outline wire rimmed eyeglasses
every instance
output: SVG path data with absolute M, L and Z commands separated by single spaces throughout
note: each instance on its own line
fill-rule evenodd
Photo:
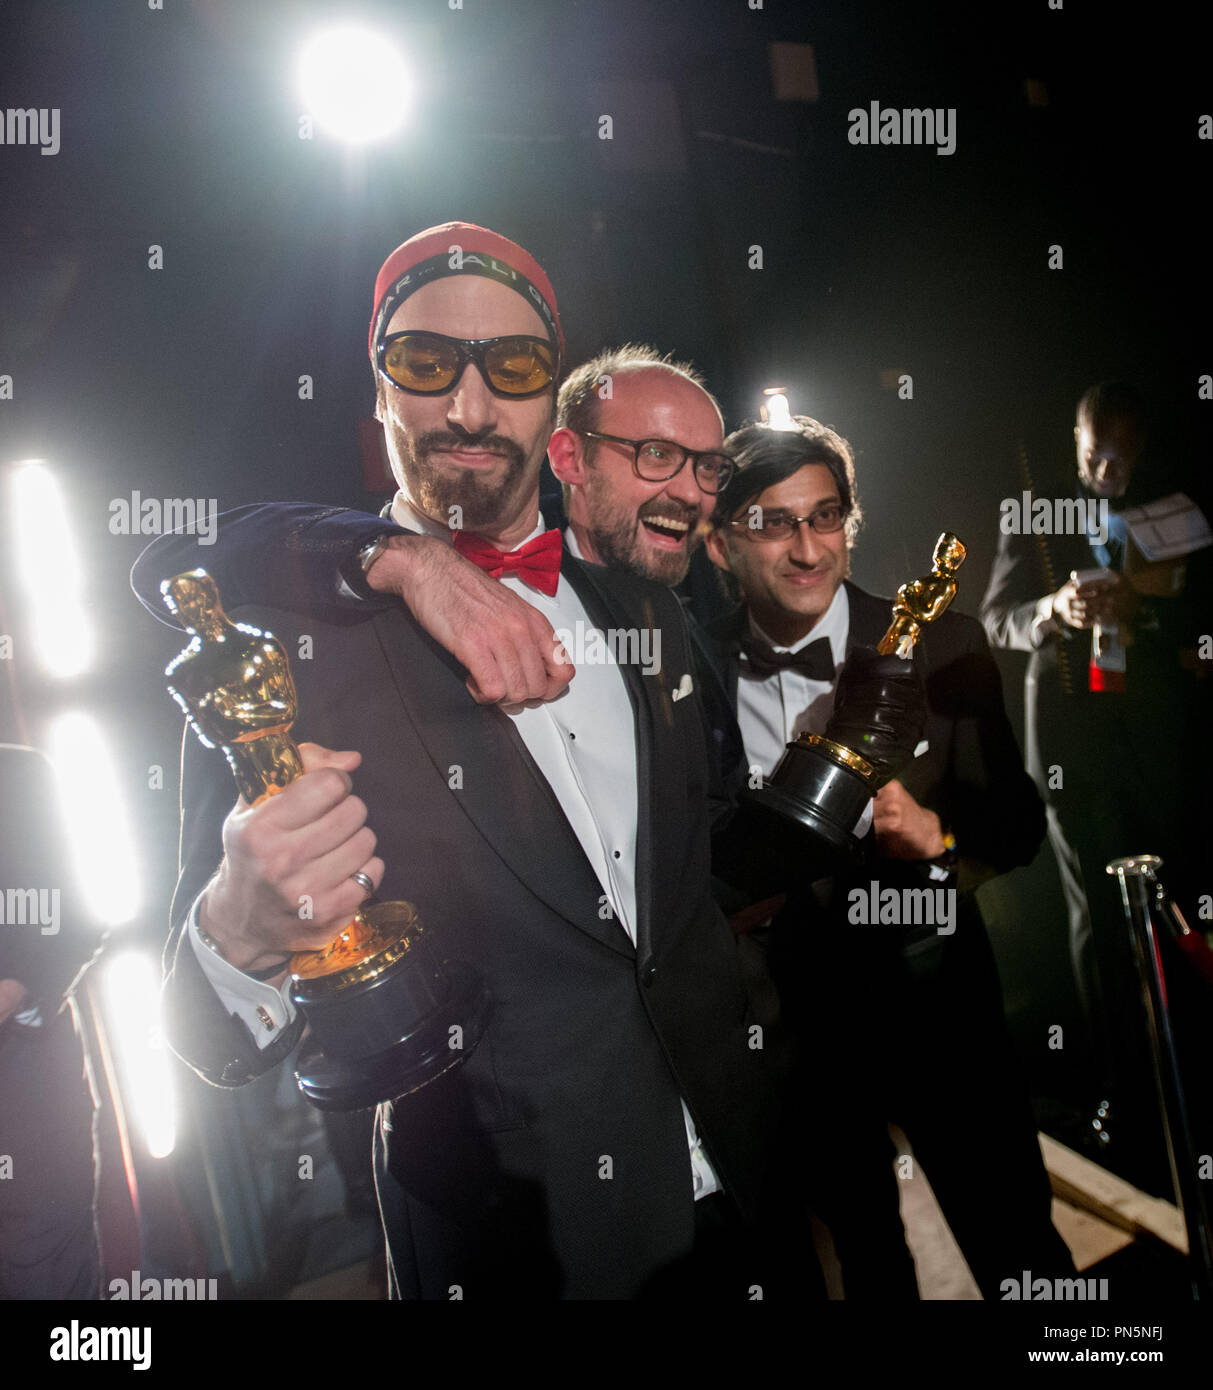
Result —
M 808 516 L 793 516 L 785 512 L 771 511 L 755 508 L 752 515 L 743 520 L 734 520 L 726 524 L 731 528 L 742 532 L 755 541 L 776 542 L 786 540 L 798 531 L 800 524 L 808 525 L 811 530 L 819 534 L 835 533 L 844 527 L 846 516 L 841 504 L 829 504 L 817 509 Z

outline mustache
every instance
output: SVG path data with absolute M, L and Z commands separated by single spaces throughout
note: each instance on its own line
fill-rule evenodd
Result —
M 414 447 L 418 456 L 426 457 L 435 452 L 474 450 L 482 450 L 499 454 L 514 464 L 521 464 L 525 457 L 521 446 L 515 441 L 505 436 L 486 431 L 477 433 L 435 430 L 424 433 L 416 439 Z
M 700 513 L 698 508 L 677 502 L 673 499 L 654 499 L 640 507 L 637 513 L 638 521 L 652 520 L 659 521 L 663 519 L 686 523 L 692 529 L 697 525 Z

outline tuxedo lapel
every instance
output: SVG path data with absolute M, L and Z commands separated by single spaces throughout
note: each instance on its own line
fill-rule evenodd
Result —
M 860 589 L 850 581 L 844 581 L 849 603 L 849 625 L 847 647 L 847 655 L 858 645 L 876 648 L 883 637 L 891 621 L 892 607 L 890 601 L 873 596 Z
M 631 956 L 632 946 L 618 921 L 598 917 L 600 884 L 554 794 L 508 716 L 498 709 L 477 705 L 466 690 L 464 669 L 396 606 L 376 613 L 372 619 L 378 640 L 405 711 L 440 777 L 449 784 L 451 767 L 463 768 L 462 785 L 450 793 L 481 835 L 530 891 L 551 909 L 613 950 Z
M 708 632 L 714 647 L 714 661 L 731 710 L 736 711 L 738 704 L 738 694 L 741 642 L 748 624 L 747 608 L 740 604 L 718 619 L 709 627 Z

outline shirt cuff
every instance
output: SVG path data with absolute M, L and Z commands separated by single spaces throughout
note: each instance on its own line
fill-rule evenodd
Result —
M 720 1181 L 704 1151 L 695 1126 L 685 1102 L 682 1106 L 691 1162 L 694 1200 L 699 1200 L 712 1194 L 723 1190 Z
M 863 838 L 871 827 L 874 819 L 874 800 L 869 800 L 854 827 L 852 833 L 857 839 Z
M 287 996 L 285 983 L 281 989 L 255 979 L 237 968 L 204 943 L 199 930 L 199 898 L 194 902 L 189 915 L 187 929 L 192 948 L 204 974 L 226 1009 L 243 1023 L 262 1051 L 273 1043 L 294 1020 L 296 1011 Z
M 1053 595 L 1049 593 L 1036 602 L 1036 610 L 1029 631 L 1029 642 L 1033 649 L 1039 648 L 1047 636 L 1060 631 L 1060 625 L 1053 615 L 1052 606 Z

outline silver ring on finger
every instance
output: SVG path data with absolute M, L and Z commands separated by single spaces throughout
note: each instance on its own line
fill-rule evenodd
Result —
M 362 887 L 368 895 L 374 893 L 374 885 L 373 881 L 369 875 L 362 871 L 357 871 L 349 876 Z

